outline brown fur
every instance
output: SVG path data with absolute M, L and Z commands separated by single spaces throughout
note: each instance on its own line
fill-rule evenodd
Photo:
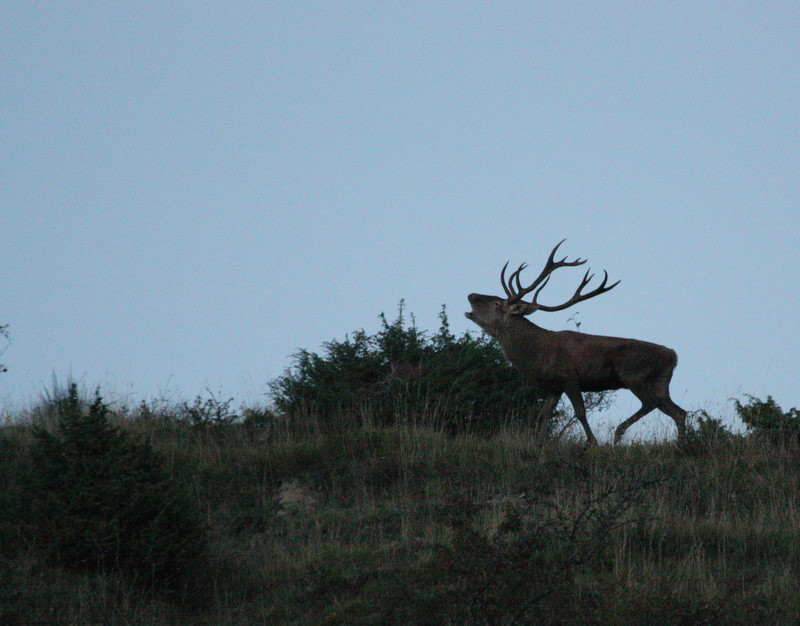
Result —
M 639 340 L 591 335 L 570 331 L 553 332 L 539 327 L 523 317 L 532 312 L 531 307 L 510 296 L 507 300 L 494 296 L 472 294 L 468 297 L 473 310 L 465 314 L 497 341 L 510 363 L 546 393 L 543 411 L 549 416 L 563 393 L 567 394 L 591 444 L 597 443 L 586 418 L 582 392 L 628 389 L 642 402 L 642 407 L 615 430 L 615 443 L 619 442 L 626 429 L 656 407 L 675 420 L 680 440 L 685 436 L 685 411 L 673 402 L 669 395 L 669 384 L 678 359 L 676 353 L 667 347 Z

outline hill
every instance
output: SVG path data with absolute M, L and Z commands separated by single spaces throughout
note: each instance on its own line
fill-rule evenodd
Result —
M 705 424 L 682 449 L 669 442 L 586 448 L 578 443 L 537 436 L 526 427 L 502 426 L 492 434 L 447 431 L 413 418 L 386 426 L 371 424 L 357 414 L 340 415 L 335 433 L 318 428 L 311 414 L 290 422 L 262 408 L 234 413 L 217 403 L 217 420 L 189 419 L 192 411 L 214 408 L 203 404 L 112 411 L 98 397 L 68 406 L 73 431 L 65 430 L 64 407 L 42 406 L 24 421 L 0 427 L 0 622 L 9 623 L 317 624 L 398 623 L 462 624 L 593 623 L 613 624 L 796 623 L 800 618 L 800 515 L 797 497 L 800 486 L 800 451 L 795 440 L 733 435 Z M 75 476 L 87 457 L 104 461 L 65 488 L 84 494 L 78 499 L 41 480 L 53 459 L 41 453 L 44 440 L 61 460 L 61 474 Z M 163 504 L 152 516 L 170 513 L 168 525 L 135 518 L 146 502 Z M 91 542 L 105 533 L 117 538 L 117 546 Z M 73 552 L 49 544 L 70 536 Z M 89 437 L 96 445 L 79 450 L 72 445 Z M 135 461 L 143 454 L 150 471 Z M 139 543 L 152 547 L 144 557 Z

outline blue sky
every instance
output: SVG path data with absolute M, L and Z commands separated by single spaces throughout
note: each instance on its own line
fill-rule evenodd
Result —
M 289 355 L 360 328 L 375 331 L 382 310 L 392 317 L 402 297 L 422 328 L 436 329 L 441 305 L 446 304 L 454 331 L 477 330 L 463 316 L 469 292 L 499 293 L 499 268 L 527 261 L 536 272 L 557 240 L 568 238 L 561 250 L 622 281 L 614 291 L 576 307 L 584 332 L 634 337 L 668 345 L 680 354 L 672 395 L 684 408 L 724 413 L 732 396 L 772 394 L 785 409 L 800 404 L 798 298 L 800 206 L 800 4 L 787 2 L 302 3 L 36 3 L 7 0 L 0 7 L 0 323 L 9 323 L 13 343 L 0 358 L 10 370 L 0 376 L 0 404 L 24 407 L 51 386 L 52 376 L 74 379 L 118 399 L 191 398 L 208 389 L 247 403 L 262 401 L 267 382 L 290 365 Z M 582 272 L 564 269 L 541 296 L 551 303 L 572 293 Z M 567 328 L 573 311 L 533 316 L 536 323 L 554 330 Z M 620 394 L 617 421 L 636 407 Z

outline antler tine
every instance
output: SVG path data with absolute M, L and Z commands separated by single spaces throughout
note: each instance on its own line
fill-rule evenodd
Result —
M 519 278 L 521 271 L 528 267 L 527 263 L 522 263 L 519 267 L 509 279 L 511 281 L 512 277 L 516 282 L 517 294 L 519 294 L 524 291 L 521 285 L 520 278 Z
M 501 283 L 509 301 L 514 301 L 520 297 L 518 293 L 514 291 L 514 282 L 516 279 L 517 287 L 517 291 L 519 291 L 519 273 L 528 266 L 524 263 L 508 277 L 508 282 L 505 278 L 505 272 L 507 269 L 509 262 L 506 262 L 501 271 Z
M 549 281 L 551 276 L 549 274 L 546 279 L 541 283 L 534 293 L 531 303 L 532 304 L 537 306 L 539 305 L 536 305 L 537 298 L 540 292 L 542 291 Z
M 595 274 L 589 274 L 591 270 L 587 270 L 580 284 L 571 298 L 563 304 L 554 306 L 549 306 L 541 305 L 536 302 L 536 298 L 541 290 L 541 286 L 535 294 L 531 304 L 535 305 L 537 309 L 548 312 L 554 312 L 563 310 L 577 303 L 591 298 L 611 290 L 621 282 L 620 280 L 608 286 L 607 287 L 608 275 L 604 269 L 604 277 L 600 285 L 593 290 L 585 294 L 581 293 L 583 289 L 593 278 Z
M 584 264 L 587 261 L 579 257 L 575 261 L 569 262 L 566 261 L 567 257 L 565 256 L 564 258 L 557 262 L 554 261 L 554 257 L 557 250 L 567 239 L 563 239 L 555 246 L 550 255 L 547 263 L 546 268 L 552 266 L 550 265 L 556 266 L 552 268 L 555 269 L 556 267 L 567 266 L 575 266 Z
M 507 268 L 510 261 L 507 261 L 503 267 L 501 271 L 501 283 L 504 290 L 506 294 L 509 299 L 513 297 L 513 293 L 512 292 L 507 285 L 505 279 L 505 272 Z

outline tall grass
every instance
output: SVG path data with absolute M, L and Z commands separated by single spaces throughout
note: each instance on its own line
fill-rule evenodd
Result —
M 800 451 L 794 441 L 699 434 L 685 449 L 668 442 L 588 449 L 576 442 L 544 440 L 522 425 L 499 428 L 493 435 L 445 432 L 424 415 L 382 427 L 357 411 L 340 415 L 338 431 L 315 428 L 313 414 L 297 414 L 290 422 L 262 409 L 250 409 L 249 418 L 206 424 L 186 419 L 185 407 L 160 406 L 108 413 L 108 422 L 128 439 L 150 447 L 170 478 L 199 509 L 206 548 L 180 594 L 138 581 L 123 570 L 76 567 L 49 559 L 47 546 L 24 540 L 7 514 L 12 499 L 26 493 L 36 428 L 55 428 L 41 417 L 0 428 L 0 623 L 344 624 L 371 623 L 485 624 L 570 623 L 650 624 L 729 623 L 795 623 L 800 620 Z

